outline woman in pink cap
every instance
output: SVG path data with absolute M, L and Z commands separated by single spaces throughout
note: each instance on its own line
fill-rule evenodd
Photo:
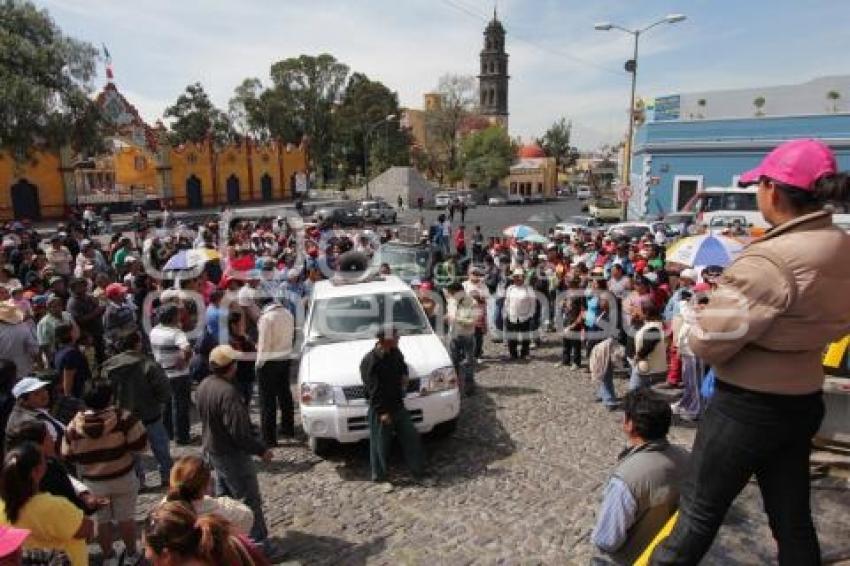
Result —
M 809 459 L 811 440 L 824 418 L 822 352 L 827 343 L 850 332 L 850 237 L 833 224 L 829 202 L 850 202 L 850 176 L 838 172 L 833 152 L 819 141 L 806 139 L 784 143 L 769 153 L 758 167 L 741 176 L 741 185 L 758 184 L 757 200 L 761 213 L 772 226 L 764 236 L 752 242 L 718 280 L 707 306 L 695 316 L 688 342 L 695 355 L 713 367 L 717 378 L 714 396 L 709 404 L 694 443 L 690 469 L 681 491 L 679 518 L 671 535 L 654 552 L 651 564 L 697 564 L 710 547 L 731 503 L 754 475 L 758 482 L 771 528 L 778 545 L 779 565 L 819 565 L 820 553 L 809 502 Z

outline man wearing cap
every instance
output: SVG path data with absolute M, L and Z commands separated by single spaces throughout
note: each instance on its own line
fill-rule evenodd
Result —
M 534 291 L 526 282 L 525 271 L 521 268 L 515 268 L 512 273 L 511 281 L 505 292 L 504 311 L 508 350 L 510 359 L 527 359 L 529 355 L 531 323 L 536 311 L 537 303 Z
M 97 363 L 101 364 L 105 359 L 105 345 L 103 335 L 104 330 L 103 323 L 103 315 L 106 308 L 88 292 L 88 280 L 81 278 L 73 278 L 70 285 L 71 295 L 67 309 L 74 319 L 80 330 L 80 339 L 94 346 Z
M 72 324 L 78 333 L 79 332 L 70 313 L 63 309 L 63 301 L 61 297 L 55 296 L 51 296 L 47 302 L 47 313 L 38 323 L 36 330 L 37 341 L 43 357 L 44 367 L 52 367 L 53 360 L 56 349 L 55 330 L 58 325 L 63 323 Z
M 159 311 L 159 323 L 151 330 L 149 338 L 153 357 L 164 369 L 171 385 L 171 398 L 165 407 L 164 424 L 170 435 L 179 445 L 191 444 L 190 429 L 191 381 L 189 364 L 192 354 L 192 348 L 187 336 L 179 327 L 179 308 L 173 304 L 164 304 Z
M 217 496 L 229 496 L 242 501 L 254 512 L 254 521 L 250 533 L 252 539 L 262 545 L 267 542 L 268 532 L 263 513 L 261 496 L 254 463 L 251 456 L 258 456 L 268 463 L 273 459 L 273 453 L 264 443 L 252 434 L 249 412 L 233 382 L 236 374 L 236 363 L 239 353 L 228 345 L 214 347 L 209 356 L 209 364 L 212 374 L 203 380 L 197 390 L 197 402 L 202 428 L 202 450 L 216 471 L 215 485 Z
M 65 431 L 65 426 L 57 419 L 48 413 L 47 408 L 50 402 L 50 383 L 30 376 L 22 378 L 13 388 L 12 393 L 16 400 L 15 406 L 9 416 L 5 432 L 6 445 L 10 443 L 9 436 L 10 432 L 17 430 L 24 421 L 35 420 L 44 422 L 50 435 L 57 453 L 60 453 L 61 442 Z
M 122 339 L 138 329 L 135 306 L 127 301 L 127 288 L 119 283 L 111 283 L 103 290 L 107 303 L 102 316 L 102 324 L 106 345 L 110 354 L 114 354 L 121 350 L 117 346 Z
M 424 470 L 424 454 L 419 436 L 404 404 L 404 399 L 409 373 L 404 357 L 398 346 L 398 334 L 394 328 L 385 327 L 378 330 L 376 337 L 377 341 L 375 347 L 365 355 L 360 364 L 360 375 L 366 390 L 367 399 L 369 404 L 368 415 L 370 438 L 371 481 L 380 482 L 387 480 L 389 454 L 393 435 L 397 436 L 404 453 L 405 460 L 415 478 L 422 477 Z

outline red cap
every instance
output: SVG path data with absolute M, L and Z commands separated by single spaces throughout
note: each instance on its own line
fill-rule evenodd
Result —
M 123 285 L 119 283 L 110 283 L 105 289 L 105 294 L 107 298 L 112 300 L 117 299 L 121 299 L 127 292 L 127 288 Z

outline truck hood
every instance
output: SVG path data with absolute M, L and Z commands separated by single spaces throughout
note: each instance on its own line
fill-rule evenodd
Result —
M 367 352 L 375 346 L 375 339 L 365 339 L 312 346 L 305 350 L 302 355 L 299 370 L 299 382 L 319 382 L 337 386 L 362 385 L 359 369 L 360 362 Z M 451 361 L 445 347 L 435 333 L 400 337 L 399 347 L 405 358 L 412 378 L 425 376 L 435 369 L 452 366 Z

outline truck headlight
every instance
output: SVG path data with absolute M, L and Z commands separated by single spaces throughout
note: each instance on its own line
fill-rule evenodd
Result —
M 318 405 L 332 405 L 335 403 L 333 389 L 328 383 L 306 382 L 301 384 L 301 403 L 305 405 L 317 406 Z
M 453 367 L 443 367 L 435 370 L 421 379 L 420 392 L 424 394 L 457 388 L 458 384 L 457 375 Z

